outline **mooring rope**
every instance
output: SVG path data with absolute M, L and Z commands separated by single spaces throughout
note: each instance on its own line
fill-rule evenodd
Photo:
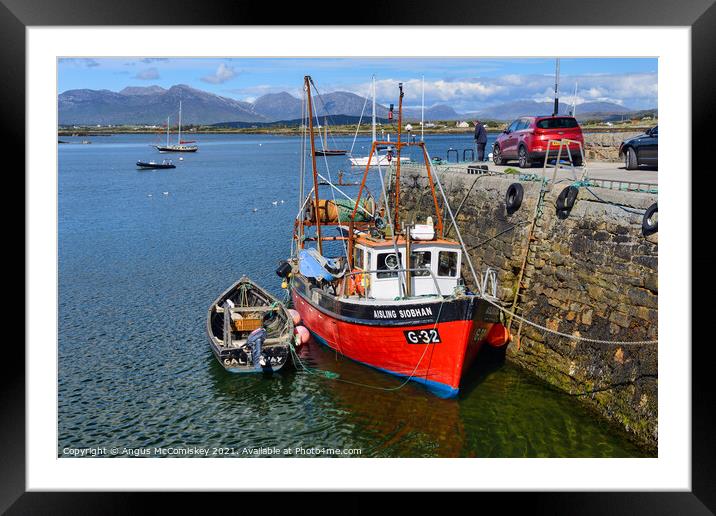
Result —
M 565 333 L 551 329 L 518 315 L 485 296 L 481 288 L 481 283 L 473 266 L 467 249 L 463 241 L 439 177 L 439 173 L 436 169 L 434 176 L 441 193 L 444 202 L 461 245 L 464 252 L 481 298 L 491 305 L 497 308 L 505 314 L 526 324 L 548 333 L 572 340 L 587 342 L 597 344 L 624 345 L 641 345 L 658 344 L 658 340 L 630 341 L 619 341 L 589 338 Z M 425 150 L 429 160 L 431 160 L 426 148 Z

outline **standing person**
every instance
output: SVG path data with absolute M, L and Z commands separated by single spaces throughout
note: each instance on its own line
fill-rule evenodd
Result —
M 487 144 L 487 133 L 485 127 L 481 124 L 479 120 L 475 120 L 475 133 L 474 138 L 476 143 L 477 151 L 477 160 L 481 162 L 484 161 L 486 142 Z

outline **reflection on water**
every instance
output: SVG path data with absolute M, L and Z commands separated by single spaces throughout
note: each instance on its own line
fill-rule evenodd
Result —
M 361 448 L 363 457 L 626 457 L 643 455 L 622 434 L 593 417 L 574 399 L 559 393 L 509 364 L 480 360 L 464 383 L 458 399 L 442 401 L 412 381 L 396 391 L 402 380 L 352 362 L 312 342 L 300 351 L 307 367 L 337 372 L 341 382 L 304 371 L 300 365 L 271 376 L 230 374 L 219 367 L 208 347 L 205 332 L 206 309 L 216 296 L 244 273 L 275 293 L 282 296 L 273 268 L 288 252 L 296 201 L 299 142 L 298 138 L 242 135 L 199 135 L 200 151 L 177 162 L 176 170 L 137 172 L 133 163 L 156 156 L 146 135 L 107 136 L 91 145 L 59 145 L 58 221 L 59 241 L 59 455 L 64 447 L 290 447 Z M 428 138 L 433 154 L 471 145 L 470 136 Z M 331 158 L 332 173 L 347 165 L 342 158 Z

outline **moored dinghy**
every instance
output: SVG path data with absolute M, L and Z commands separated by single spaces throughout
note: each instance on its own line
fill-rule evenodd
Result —
M 294 338 L 294 322 L 284 305 L 269 293 L 244 276 L 216 299 L 209 309 L 207 319 L 207 331 L 211 348 L 214 354 L 223 367 L 229 371 L 238 373 L 259 372 L 272 372 L 281 369 L 289 359 L 291 342 Z

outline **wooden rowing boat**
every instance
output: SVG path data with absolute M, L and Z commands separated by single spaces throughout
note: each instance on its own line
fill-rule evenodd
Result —
M 294 336 L 294 323 L 285 306 L 269 293 L 244 276 L 218 297 L 209 308 L 207 319 L 207 330 L 210 346 L 219 363 L 228 371 L 239 373 L 258 372 L 271 372 L 279 370 L 289 361 L 291 343 Z M 259 361 L 252 347 L 249 338 L 253 332 L 262 328 L 266 330 L 266 337 L 260 348 Z

